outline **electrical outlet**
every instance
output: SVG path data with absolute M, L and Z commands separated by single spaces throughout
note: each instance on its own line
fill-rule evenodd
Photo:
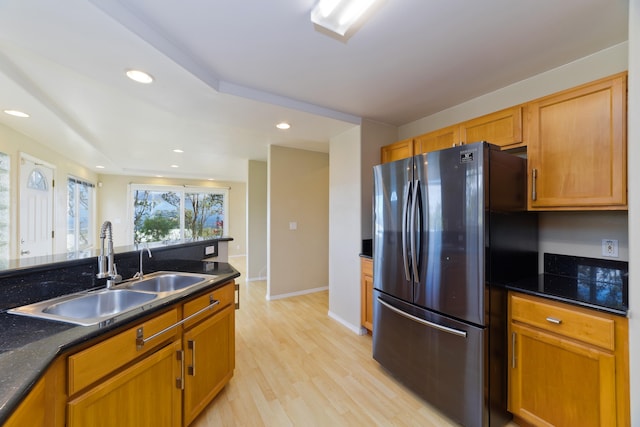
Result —
M 602 255 L 608 257 L 618 257 L 618 240 L 614 239 L 602 239 Z
M 213 246 L 209 246 L 205 247 L 205 255 L 211 255 L 215 254 L 215 245 L 211 245 Z

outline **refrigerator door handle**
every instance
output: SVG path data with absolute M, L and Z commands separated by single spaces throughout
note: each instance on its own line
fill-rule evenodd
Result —
M 432 322 L 428 321 L 412 315 L 401 310 L 389 304 L 378 297 L 377 300 L 382 305 L 396 313 L 406 318 L 426 326 L 451 334 L 461 337 L 466 338 L 467 336 L 467 332 L 445 326 Z
M 408 181 L 405 187 L 404 198 L 403 203 L 402 226 L 402 257 L 404 269 L 405 277 L 408 282 L 410 280 L 409 261 L 407 252 L 408 246 L 407 239 L 407 235 L 409 231 L 409 215 L 410 217 L 409 207 L 412 191 L 411 181 Z
M 412 199 L 411 204 L 411 219 L 410 221 L 411 227 L 410 231 L 411 235 L 410 246 L 411 244 L 411 262 L 413 275 L 413 279 L 415 283 L 420 283 L 420 280 L 418 268 L 418 262 L 416 238 L 416 217 L 417 203 L 420 184 L 420 180 L 415 180 L 414 182 Z

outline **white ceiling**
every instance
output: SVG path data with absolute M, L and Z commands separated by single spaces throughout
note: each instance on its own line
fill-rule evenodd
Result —
M 363 118 L 395 125 L 402 125 L 627 40 L 628 0 L 382 0 L 365 24 L 342 41 L 314 28 L 308 17 L 316 0 L 0 0 L 0 109 L 26 110 L 32 117 L 23 120 L 0 113 L 0 122 L 100 173 L 136 175 L 161 175 L 246 181 L 247 159 L 266 160 L 268 144 L 328 152 L 328 139 L 353 127 Z M 156 79 L 152 85 L 139 85 L 124 77 L 124 69 L 137 68 L 150 72 Z M 290 131 L 278 131 L 273 125 L 282 120 L 292 123 Z M 171 152 L 175 147 L 186 151 L 182 155 Z

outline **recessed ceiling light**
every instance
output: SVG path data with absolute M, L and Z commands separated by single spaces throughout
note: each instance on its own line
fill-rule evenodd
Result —
M 103 169 L 106 167 L 102 165 L 96 165 L 96 168 L 99 169 Z
M 179 165 L 171 164 L 173 165 L 170 165 L 171 168 L 179 168 Z
M 279 123 L 276 126 L 278 129 L 285 130 L 289 129 L 291 127 L 289 123 L 283 122 Z
M 130 79 L 140 83 L 147 84 L 152 83 L 154 79 L 151 75 L 145 72 L 139 70 L 129 69 L 131 70 L 126 70 L 126 74 Z
M 174 149 L 173 152 L 178 153 L 184 153 L 184 151 L 180 149 Z
M 163 178 L 163 175 L 156 175 L 157 178 Z
M 4 110 L 4 113 L 17 117 L 23 118 L 27 118 L 30 117 L 29 114 L 25 113 L 21 111 L 15 110 Z
M 208 178 L 208 181 L 213 181 L 216 179 L 212 178 Z

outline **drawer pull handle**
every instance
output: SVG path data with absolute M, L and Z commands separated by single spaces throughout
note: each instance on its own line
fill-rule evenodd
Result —
M 181 389 L 179 390 L 184 390 L 184 377 L 185 379 L 184 372 L 184 352 L 183 350 L 179 350 L 177 351 L 176 352 L 176 359 L 181 362 L 180 363 L 181 367 L 180 368 L 180 377 L 176 378 L 176 388 Z
M 188 340 L 188 347 L 190 351 L 191 349 L 191 366 L 188 367 L 188 374 L 192 376 L 195 376 L 195 352 L 196 350 L 195 345 L 195 341 L 193 340 Z
M 209 305 L 201 309 L 178 322 L 144 339 L 144 331 L 142 326 L 137 329 L 136 334 L 136 342 L 137 350 L 141 350 L 144 346 L 144 344 L 153 339 L 179 326 L 199 315 L 207 310 L 211 309 L 220 303 L 220 301 L 213 299 L 213 295 L 209 295 Z
M 551 317 L 547 317 L 546 320 L 551 323 L 555 324 L 559 324 L 558 325 L 562 323 L 562 320 L 560 319 L 555 318 Z

